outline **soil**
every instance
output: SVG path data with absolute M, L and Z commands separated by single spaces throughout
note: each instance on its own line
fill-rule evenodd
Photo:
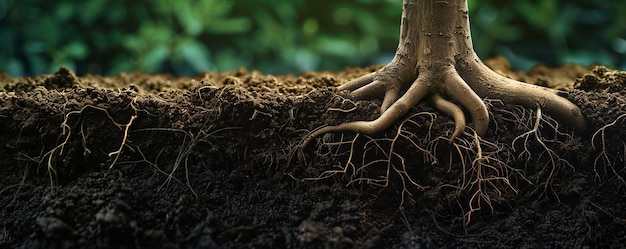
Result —
M 351 101 L 333 87 L 380 67 L 350 68 L 340 72 L 310 72 L 295 76 L 273 76 L 243 69 L 225 73 L 206 73 L 194 78 L 175 78 L 168 75 L 147 75 L 139 72 L 109 76 L 87 75 L 79 77 L 64 67 L 54 74 L 19 79 L 0 74 L 0 210 L 0 248 L 444 248 L 461 247 L 528 248 L 614 248 L 626 246 L 626 73 L 600 67 L 569 65 L 558 68 L 537 67 L 527 73 L 512 71 L 505 59 L 497 58 L 485 62 L 495 71 L 518 80 L 563 90 L 561 94 L 579 106 L 590 123 L 588 131 L 571 132 L 565 120 L 557 121 L 531 110 L 486 99 L 491 113 L 490 132 L 480 139 L 469 130 L 451 144 L 447 140 L 453 128 L 451 119 L 434 111 L 427 103 L 419 105 L 385 134 L 367 136 L 350 133 L 324 135 L 300 150 L 298 146 L 304 135 L 321 126 L 357 120 L 371 120 L 377 117 L 381 100 Z

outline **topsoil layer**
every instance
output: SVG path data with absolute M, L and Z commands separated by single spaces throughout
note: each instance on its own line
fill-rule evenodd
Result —
M 565 120 L 555 121 L 545 114 L 516 106 L 507 106 L 494 99 L 485 99 L 491 115 L 488 135 L 478 139 L 470 130 L 450 144 L 451 119 L 434 111 L 427 103 L 417 106 L 384 134 L 368 136 L 348 132 L 323 135 L 301 150 L 297 148 L 304 135 L 321 126 L 377 118 L 381 100 L 353 101 L 333 87 L 378 68 L 354 68 L 339 72 L 313 72 L 295 76 L 274 76 L 245 70 L 187 78 L 134 73 L 105 77 L 94 75 L 78 77 L 64 67 L 54 74 L 28 78 L 0 77 L 0 248 L 426 248 L 462 247 L 541 248 L 622 247 L 626 245 L 626 73 L 601 67 L 583 68 L 572 64 L 558 68 L 537 67 L 528 73 L 512 72 L 502 58 L 486 62 L 497 72 L 528 83 L 563 89 L 562 95 L 578 105 L 591 124 L 588 131 L 573 133 Z

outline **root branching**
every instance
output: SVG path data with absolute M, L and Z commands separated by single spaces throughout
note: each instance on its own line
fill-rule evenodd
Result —
M 611 129 L 619 129 L 621 128 L 616 126 L 620 120 L 626 120 L 626 114 L 622 114 L 612 122 L 602 127 L 595 132 L 592 137 L 592 148 L 599 153 L 594 162 L 594 170 L 596 181 L 602 181 L 602 179 L 616 179 L 621 187 L 626 187 L 626 182 L 624 178 L 626 174 L 626 162 L 625 158 L 626 154 L 626 142 L 618 136 L 614 136 L 610 138 L 607 138 L 607 131 Z M 621 147 L 619 146 L 611 148 L 606 144 L 611 139 L 613 143 L 611 144 L 621 144 Z
M 325 171 L 313 178 L 305 178 L 305 180 L 318 180 L 325 179 L 338 175 L 348 177 L 348 184 L 363 183 L 383 188 L 393 185 L 402 193 L 401 207 L 415 191 L 422 191 L 429 188 L 432 183 L 437 186 L 435 193 L 448 188 L 454 189 L 456 198 L 467 196 L 468 200 L 464 214 L 466 224 L 470 222 L 472 214 L 487 207 L 492 210 L 492 200 L 501 200 L 503 193 L 506 189 L 517 192 L 510 180 L 513 176 L 528 181 L 524 176 L 524 171 L 509 166 L 510 152 L 498 144 L 481 139 L 476 132 L 467 132 L 451 141 L 448 134 L 434 137 L 433 126 L 437 117 L 435 113 L 421 112 L 409 116 L 399 124 L 394 137 L 374 138 L 360 133 L 349 139 L 345 139 L 345 134 L 341 134 L 338 142 L 329 134 L 324 136 L 316 151 L 317 158 L 330 158 L 334 163 L 344 158 L 345 164 L 334 165 L 335 169 Z M 448 173 L 460 174 L 453 183 L 447 182 L 443 179 L 429 179 L 428 172 L 434 170 L 427 168 L 440 166 L 444 160 L 449 164 Z
M 131 106 L 134 112 L 126 123 L 118 122 L 105 108 L 92 105 L 86 105 L 79 110 L 71 111 L 65 114 L 61 127 L 62 132 L 59 136 L 60 143 L 50 150 L 44 153 L 40 158 L 39 163 L 45 163 L 48 173 L 51 187 L 53 187 L 55 182 L 58 181 L 57 172 L 55 168 L 57 160 L 62 158 L 67 151 L 65 149 L 69 142 L 74 137 L 73 130 L 74 125 L 70 123 L 77 117 L 80 124 L 80 129 L 77 133 L 81 135 L 81 140 L 84 152 L 84 154 L 88 154 L 92 152 L 87 145 L 87 135 L 85 131 L 84 125 L 86 117 L 85 112 L 90 109 L 104 113 L 110 122 L 122 131 L 122 137 L 118 150 L 108 153 L 108 157 L 114 157 L 109 166 L 109 170 L 119 159 L 123 149 L 127 144 L 128 132 L 133 122 L 137 117 L 137 111 L 131 102 Z
M 399 125 L 393 138 L 375 138 L 369 135 L 359 134 L 347 139 L 345 134 L 340 134 L 339 141 L 335 140 L 333 134 L 327 134 L 322 137 L 321 142 L 315 152 L 317 158 L 326 158 L 328 162 L 346 162 L 341 164 L 334 164 L 333 169 L 324 171 L 316 177 L 306 178 L 302 180 L 318 180 L 327 179 L 339 174 L 349 179 L 347 185 L 366 183 L 366 184 L 383 188 L 387 187 L 392 183 L 391 179 L 395 177 L 399 180 L 399 188 L 402 194 L 402 202 L 404 203 L 405 197 L 411 195 L 411 189 L 423 190 L 429 187 L 421 184 L 415 175 L 402 152 L 398 152 L 398 148 L 408 146 L 417 151 L 423 162 L 431 165 L 436 163 L 436 158 L 423 144 L 432 136 L 431 131 L 436 115 L 429 112 L 421 112 L 412 115 L 407 118 Z M 422 136 L 407 130 L 405 126 L 416 126 L 426 133 Z M 412 163 L 416 160 L 408 160 Z
M 552 192 L 558 198 L 557 191 L 553 189 L 553 181 L 562 168 L 574 168 L 571 164 L 557 153 L 553 148 L 565 146 L 563 141 L 571 139 L 572 135 L 560 132 L 556 121 L 547 116 L 542 115 L 542 110 L 538 108 L 536 112 L 528 111 L 522 108 L 511 110 L 499 110 L 501 119 L 508 124 L 500 129 L 527 130 L 520 135 L 512 138 L 511 144 L 483 139 L 474 131 L 469 128 L 461 135 L 450 141 L 453 129 L 444 129 L 443 134 L 437 135 L 442 127 L 454 127 L 454 122 L 434 125 L 438 115 L 428 112 L 421 112 L 410 115 L 398 125 L 394 135 L 375 137 L 359 133 L 353 136 L 342 133 L 328 133 L 316 140 L 315 158 L 324 160 L 316 162 L 322 165 L 333 165 L 331 169 L 316 174 L 317 176 L 303 179 L 315 181 L 337 177 L 347 177 L 347 185 L 362 184 L 383 188 L 394 186 L 402 196 L 401 207 L 408 200 L 413 201 L 412 195 L 417 191 L 423 191 L 429 189 L 429 193 L 455 199 L 463 213 L 464 225 L 470 224 L 473 215 L 482 210 L 495 212 L 494 204 L 504 202 L 513 195 L 517 195 L 521 186 L 536 186 L 543 191 L 541 195 Z M 447 164 L 447 170 L 437 167 Z
M 170 128 L 151 128 L 139 129 L 133 132 L 161 132 L 182 134 L 183 137 L 174 161 L 171 165 L 169 172 L 163 171 L 157 162 L 156 162 L 160 154 L 156 155 L 156 159 L 153 162 L 147 159 L 145 155 L 138 146 L 136 150 L 140 153 L 144 161 L 155 168 L 158 172 L 166 176 L 166 180 L 161 185 L 158 190 L 164 189 L 170 184 L 172 180 L 181 183 L 183 183 L 174 176 L 182 166 L 185 172 L 186 185 L 197 199 L 198 195 L 191 185 L 189 175 L 189 158 L 193 151 L 196 150 L 200 143 L 206 143 L 211 144 L 211 138 L 215 138 L 218 133 L 229 130 L 242 129 L 239 127 L 229 127 L 213 130 L 209 127 L 205 128 L 206 122 L 205 123 L 197 134 L 185 130 Z
M 538 176 L 534 177 L 538 185 L 543 187 L 543 194 L 552 193 L 559 200 L 558 194 L 553 188 L 553 181 L 560 169 L 565 166 L 573 170 L 575 169 L 568 161 L 560 157 L 549 145 L 563 146 L 562 137 L 566 137 L 568 139 L 572 139 L 571 135 L 559 131 L 558 122 L 551 118 L 543 115 L 541 108 L 537 108 L 536 115 L 534 119 L 534 124 L 530 130 L 518 136 L 513 140 L 512 145 L 514 152 L 518 152 L 516 145 L 520 145 L 522 149 L 517 156 L 527 164 L 530 162 L 541 162 L 542 158 L 546 157 L 547 161 L 543 166 L 539 168 L 540 172 Z M 541 129 L 544 125 L 549 127 L 549 130 L 555 133 L 554 138 L 550 139 L 543 135 Z

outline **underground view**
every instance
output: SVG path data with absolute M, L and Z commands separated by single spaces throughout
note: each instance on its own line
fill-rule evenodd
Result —
M 459 0 L 394 0 L 384 4 L 367 1 L 352 4 L 336 2 L 335 25 L 349 25 L 369 16 L 357 6 L 386 6 L 394 18 L 395 49 L 382 64 L 371 61 L 343 65 L 343 69 L 312 68 L 293 73 L 269 73 L 245 61 L 229 70 L 219 70 L 220 63 L 201 54 L 220 54 L 209 45 L 220 40 L 208 38 L 244 36 L 269 27 L 260 19 L 230 18 L 227 13 L 213 16 L 223 18 L 221 29 L 194 21 L 194 4 L 160 2 L 144 13 L 162 14 L 183 35 L 165 40 L 200 50 L 182 50 L 175 46 L 163 46 L 165 57 L 182 58 L 182 64 L 127 64 L 131 70 L 109 71 L 116 65 L 86 66 L 98 50 L 91 47 L 85 55 L 68 64 L 49 62 L 53 72 L 38 72 L 24 52 L 5 61 L 0 79 L 0 178 L 0 248 L 583 248 L 620 248 L 626 245 L 626 72 L 620 70 L 619 38 L 615 38 L 615 51 L 607 62 L 538 64 L 526 71 L 514 68 L 515 60 L 495 55 L 482 60 L 476 50 L 484 40 L 470 31 L 486 29 L 470 19 L 496 2 Z M 301 18 L 287 10 L 318 12 L 304 1 L 259 2 L 256 10 L 249 2 L 195 1 L 199 13 L 221 10 L 237 13 L 265 13 L 250 16 L 275 20 Z M 69 0 L 51 6 L 69 21 L 81 12 Z M 3 22 L 11 23 L 21 10 L 20 3 L 8 1 Z M 545 4 L 515 3 L 521 14 L 524 6 L 554 8 L 563 2 L 547 0 Z M 305 18 L 302 32 L 323 29 L 323 22 Z M 340 59 L 339 53 L 324 58 L 324 49 L 299 54 L 320 54 L 317 61 Z M 266 66 L 282 56 L 274 54 L 258 61 Z M 114 46 L 123 47 L 139 40 L 127 39 Z M 626 28 L 618 29 L 617 36 L 624 37 Z M 136 3 L 120 6 L 132 10 Z M 212 63 L 189 64 L 204 59 Z M 319 33 L 320 37 L 338 34 Z

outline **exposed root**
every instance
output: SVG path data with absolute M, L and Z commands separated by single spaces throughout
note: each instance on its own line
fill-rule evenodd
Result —
M 207 132 L 205 130 L 206 121 L 197 134 L 195 136 L 192 132 L 171 128 L 149 128 L 136 130 L 133 132 L 158 132 L 179 133 L 183 134 L 183 138 L 179 148 L 179 150 L 173 163 L 170 172 L 168 173 L 160 169 L 157 163 L 149 161 L 137 146 L 137 151 L 141 154 L 143 161 L 147 162 L 159 172 L 167 176 L 165 180 L 158 189 L 158 191 L 168 186 L 172 180 L 182 183 L 174 176 L 181 166 L 184 167 L 185 173 L 186 185 L 197 199 L 198 197 L 197 192 L 193 189 L 189 180 L 189 172 L 188 163 L 189 157 L 193 151 L 197 149 L 197 146 L 201 143 L 211 143 L 208 138 L 214 138 L 218 133 L 229 130 L 241 129 L 241 127 L 228 127 Z M 209 126 L 206 130 L 210 130 Z M 158 159 L 159 155 L 156 156 Z
M 316 155 L 322 158 L 327 158 L 333 161 L 338 161 L 337 158 L 341 156 L 345 156 L 345 153 L 348 153 L 348 159 L 344 165 L 336 165 L 335 168 L 337 169 L 329 170 L 325 171 L 316 177 L 308 178 L 303 178 L 304 181 L 319 180 L 326 179 L 334 176 L 338 174 L 349 174 L 354 178 L 357 172 L 357 167 L 355 167 L 354 162 L 355 143 L 359 137 L 359 135 L 355 136 L 352 140 L 348 141 L 344 141 L 344 138 L 342 134 L 339 142 L 325 142 L 316 150 Z M 351 148 L 346 152 L 340 152 L 340 150 L 343 145 L 347 145 Z M 365 151 L 370 148 L 365 147 Z
M 385 103 L 389 101 L 389 98 L 395 98 L 395 90 L 386 96 L 381 107 L 382 113 L 380 117 L 372 121 L 357 121 L 345 123 L 334 126 L 329 126 L 319 129 L 303 138 L 302 147 L 306 147 L 311 140 L 325 133 L 333 132 L 350 131 L 364 133 L 370 135 L 383 132 L 393 125 L 395 121 L 406 115 L 412 107 L 417 106 L 424 98 L 428 96 L 431 89 L 438 86 L 434 85 L 436 81 L 443 85 L 453 87 L 445 91 L 446 95 L 450 95 L 471 112 L 472 122 L 476 128 L 478 133 L 482 135 L 486 132 L 488 124 L 488 116 L 486 107 L 480 99 L 469 87 L 457 73 L 456 70 L 449 68 L 443 68 L 443 73 L 439 72 L 430 74 L 430 71 L 426 71 L 417 78 L 404 95 L 396 100 L 387 108 Z M 429 96 L 432 102 L 435 107 L 443 112 L 452 116 L 455 121 L 455 131 L 450 139 L 452 140 L 463 132 L 465 128 L 465 118 L 461 109 L 454 104 L 442 98 L 440 94 L 436 93 Z M 358 88 L 350 95 L 354 97 L 354 92 L 359 92 Z
M 340 175 L 348 177 L 348 186 L 354 184 L 365 184 L 382 188 L 386 188 L 393 182 L 391 178 L 396 177 L 399 181 L 399 189 L 402 194 L 402 206 L 405 201 L 405 197 L 412 195 L 412 189 L 423 190 L 430 186 L 422 184 L 412 173 L 416 170 L 407 164 L 405 156 L 395 151 L 400 146 L 409 146 L 417 151 L 425 164 L 432 165 L 438 163 L 432 152 L 427 150 L 424 146 L 431 137 L 431 131 L 436 115 L 428 112 L 420 112 L 407 117 L 399 126 L 394 138 L 374 138 L 368 135 L 358 134 L 350 139 L 346 139 L 343 133 L 338 142 L 327 141 L 333 136 L 326 136 L 316 150 L 317 158 L 324 158 L 330 162 L 346 161 L 345 163 L 333 166 L 335 169 L 323 171 L 319 176 L 302 179 L 308 181 L 316 181 Z M 407 124 L 416 129 L 421 129 L 425 133 L 423 137 L 419 137 L 416 133 L 406 129 Z
M 353 100 L 345 98 L 340 95 L 335 95 L 333 100 L 329 101 L 332 102 L 338 98 L 340 101 L 341 99 L 341 106 L 345 105 L 346 103 L 349 104 L 350 108 L 345 109 L 341 108 L 329 108 L 328 107 L 327 112 L 331 112 L 331 111 L 347 113 L 354 111 L 357 109 L 357 105 Z
M 519 155 L 526 163 L 534 161 L 537 162 L 544 156 L 548 156 L 548 160 L 544 166 L 541 174 L 536 179 L 543 182 L 536 182 L 540 185 L 543 185 L 543 194 L 547 193 L 549 189 L 559 200 L 558 195 L 552 187 L 552 182 L 555 175 L 561 167 L 566 166 L 573 170 L 574 168 L 568 161 L 563 159 L 553 150 L 546 143 L 551 143 L 560 145 L 564 144 L 556 137 L 560 135 L 570 138 L 572 137 L 570 135 L 558 131 L 558 122 L 548 117 L 544 117 L 542 114 L 542 109 L 538 107 L 536 112 L 536 116 L 532 129 L 516 137 L 512 142 L 512 147 L 515 152 L 516 145 L 518 141 L 522 141 L 521 145 L 523 149 Z M 554 139 L 550 140 L 546 139 L 541 133 L 541 129 L 542 124 L 549 126 L 556 134 Z M 537 151 L 531 151 L 531 139 L 541 147 L 539 154 Z M 546 170 L 548 174 L 544 181 L 541 176 Z M 533 155 L 538 155 L 533 159 Z M 541 121 L 545 119 L 545 123 Z
M 466 225 L 470 223 L 472 213 L 482 210 L 484 202 L 493 213 L 492 197 L 491 195 L 495 194 L 497 199 L 501 199 L 502 195 L 501 189 L 510 189 L 516 193 L 518 192 L 515 187 L 511 185 L 510 179 L 511 177 L 510 172 L 517 172 L 523 179 L 523 175 L 521 171 L 510 167 L 506 161 L 502 161 L 496 156 L 502 149 L 495 144 L 484 141 L 482 144 L 479 137 L 475 131 L 473 137 L 475 152 L 475 156 L 471 163 L 471 171 L 469 173 L 464 173 L 464 175 L 469 175 L 469 186 L 462 186 L 462 188 L 476 189 L 469 201 L 469 208 L 464 217 Z M 486 145 L 496 149 L 488 153 L 482 149 Z M 467 176 L 462 177 L 467 179 Z
M 28 173 L 30 169 L 30 163 L 34 162 L 38 163 L 38 160 L 35 159 L 30 157 L 29 156 L 22 153 L 18 153 L 18 156 L 26 158 L 27 159 L 23 159 L 18 157 L 18 163 L 21 163 L 21 161 L 28 161 L 27 165 L 23 167 L 19 167 L 24 169 L 22 173 L 21 179 L 19 183 L 9 185 L 1 189 L 0 190 L 0 195 L 6 191 L 13 188 L 16 188 L 12 199 L 9 205 L 13 204 L 17 199 L 21 190 L 25 187 L 28 186 L 32 186 L 31 184 L 27 184 L 27 179 Z
M 384 132 L 407 114 L 410 109 L 416 106 L 424 99 L 430 99 L 434 107 L 455 119 L 455 128 L 450 140 L 463 133 L 465 129 L 465 117 L 460 107 L 466 110 L 471 118 L 472 127 L 479 136 L 484 136 L 488 128 L 489 118 L 486 105 L 481 98 L 497 99 L 507 104 L 521 105 L 527 108 L 539 107 L 578 130 L 585 130 L 587 123 L 579 108 L 565 98 L 558 96 L 556 91 L 512 80 L 496 73 L 483 64 L 474 51 L 471 40 L 466 0 L 437 1 L 404 0 L 399 44 L 395 55 L 391 62 L 379 70 L 352 80 L 342 85 L 337 89 L 350 91 L 350 98 L 358 100 L 382 96 L 381 115 L 373 121 L 355 121 L 322 128 L 304 137 L 302 147 L 306 146 L 313 139 L 325 133 L 349 131 L 371 135 Z
M 129 129 L 133 122 L 137 117 L 137 111 L 131 103 L 134 114 L 129 119 L 128 123 L 119 123 L 111 116 L 107 109 L 92 105 L 87 105 L 76 111 L 72 111 L 67 113 L 61 125 L 62 132 L 58 137 L 63 140 L 52 149 L 44 153 L 40 158 L 39 163 L 45 162 L 49 177 L 51 187 L 54 187 L 54 183 L 58 181 L 57 174 L 55 167 L 55 161 L 65 153 L 65 147 L 73 136 L 72 125 L 69 124 L 71 117 L 78 116 L 81 124 L 81 129 L 80 131 L 82 144 L 85 151 L 84 153 L 90 153 L 90 150 L 87 148 L 86 143 L 87 138 L 83 126 L 85 121 L 83 115 L 87 109 L 93 109 L 102 112 L 107 116 L 111 123 L 123 131 L 123 137 L 118 150 L 109 153 L 109 157 L 116 155 L 108 168 L 112 168 L 117 161 L 123 149 L 127 143 L 127 137 Z
M 115 157 L 111 163 L 109 167 L 111 170 L 118 160 L 126 143 L 128 136 L 128 132 L 133 122 L 137 117 L 136 115 L 132 115 L 128 123 L 124 125 L 123 139 L 118 150 L 115 151 L 108 154 L 109 157 L 115 155 Z M 86 140 L 84 138 L 82 143 L 86 144 Z
M 443 98 L 438 94 L 434 94 L 431 98 L 432 103 L 434 107 L 445 114 L 446 114 L 453 118 L 455 126 L 454 131 L 449 140 L 452 143 L 456 137 L 460 136 L 463 133 L 466 126 L 465 119 L 462 112 L 461 108 L 454 104 L 448 101 Z
M 467 208 L 464 212 L 465 225 L 469 223 L 473 214 L 486 208 L 493 210 L 492 203 L 503 199 L 503 191 L 508 189 L 517 194 L 517 189 L 510 179 L 521 179 L 527 182 L 524 171 L 510 166 L 509 161 L 512 157 L 504 146 L 481 139 L 476 132 L 466 133 L 452 141 L 445 135 L 433 137 L 432 130 L 437 117 L 434 113 L 420 112 L 410 116 L 401 122 L 393 138 L 374 138 L 360 133 L 347 141 L 342 134 L 339 142 L 327 141 L 333 136 L 327 135 L 319 145 L 316 154 L 318 158 L 330 158 L 334 161 L 345 161 L 345 164 L 335 166 L 336 169 L 325 171 L 313 178 L 307 178 L 303 180 L 321 180 L 340 175 L 349 178 L 347 185 L 362 183 L 382 188 L 388 187 L 393 183 L 401 193 L 402 197 L 401 206 L 407 201 L 406 197 L 411 197 L 415 190 L 422 191 L 430 187 L 427 178 L 430 176 L 418 174 L 427 166 L 434 166 L 439 165 L 444 157 L 448 157 L 449 173 L 456 171 L 460 172 L 459 180 L 454 183 L 437 183 L 436 193 L 445 188 L 453 188 L 456 192 L 455 196 L 468 196 Z M 461 170 L 453 169 L 452 166 L 460 166 Z M 441 153 L 446 151 L 450 154 L 445 156 Z M 398 148 L 402 148 L 402 152 L 397 152 Z M 407 151 L 414 151 L 410 154 L 406 154 Z M 361 141 L 361 136 L 367 140 Z
M 511 167 L 509 161 L 511 156 L 506 148 L 502 144 L 498 144 L 481 139 L 475 131 L 471 133 L 466 133 L 461 139 L 457 139 L 455 143 L 451 145 L 449 165 L 460 165 L 462 169 L 459 179 L 456 184 L 446 183 L 439 185 L 437 189 L 450 188 L 457 190 L 455 196 L 467 196 L 468 200 L 466 205 L 458 205 L 463 208 L 463 220 L 466 225 L 470 223 L 473 214 L 486 208 L 494 212 L 493 203 L 495 201 L 499 202 L 503 200 L 503 193 L 507 188 L 517 194 L 517 189 L 511 181 L 514 179 L 521 179 L 527 182 L 524 171 Z M 436 143 L 436 140 L 447 140 L 443 137 L 439 137 L 431 143 Z M 458 155 L 458 161 L 452 158 L 457 158 Z M 456 156 L 452 155 L 456 152 Z
M 12 188 L 16 188 L 12 199 L 10 205 L 14 203 L 17 199 L 22 189 L 27 186 L 33 186 L 30 184 L 26 184 L 27 180 L 28 174 L 33 164 L 37 165 L 40 164 L 41 160 L 37 158 L 34 158 L 26 154 L 27 153 L 20 152 L 20 144 L 23 127 L 19 131 L 17 140 L 14 147 L 7 144 L 7 147 L 13 147 L 17 155 L 16 162 L 17 160 L 18 168 L 23 168 L 21 179 L 19 183 L 9 185 L 4 188 L 0 190 L 0 196 L 3 192 Z
M 463 170 L 457 184 L 443 184 L 439 187 L 451 187 L 458 190 L 458 195 L 470 192 L 468 208 L 465 212 L 465 224 L 469 223 L 472 214 L 487 207 L 493 211 L 493 201 L 500 199 L 504 190 L 518 191 L 511 182 L 512 176 L 527 181 L 524 170 L 512 168 L 509 164 L 510 152 L 502 145 L 483 140 L 489 125 L 488 101 L 500 101 L 504 104 L 538 109 L 534 125 L 528 125 L 518 121 L 513 122 L 529 130 L 512 141 L 513 148 L 519 140 L 523 149 L 519 157 L 529 162 L 536 152 L 528 147 L 531 142 L 539 144 L 540 151 L 537 159 L 547 157 L 548 161 L 538 175 L 539 180 L 545 172 L 544 193 L 552 189 L 552 181 L 561 165 L 571 166 L 568 162 L 560 158 L 546 143 L 558 143 L 565 133 L 559 133 L 557 122 L 544 122 L 556 132 L 555 139 L 548 140 L 542 136 L 540 128 L 544 119 L 540 113 L 544 111 L 580 132 L 587 128 L 586 120 L 578 107 L 563 97 L 559 96 L 557 91 L 512 80 L 496 73 L 483 64 L 474 51 L 471 39 L 467 4 L 467 0 L 435 1 L 403 0 L 403 7 L 399 46 L 391 62 L 376 72 L 367 74 L 343 84 L 337 89 L 349 91 L 350 98 L 354 100 L 383 96 L 379 117 L 370 121 L 355 121 L 319 128 L 303 137 L 299 150 L 303 149 L 317 138 L 323 136 L 322 146 L 338 145 L 326 142 L 327 133 L 354 132 L 358 135 L 350 142 L 341 141 L 350 145 L 347 164 L 326 172 L 314 179 L 318 180 L 340 173 L 352 175 L 350 183 L 361 182 L 384 187 L 388 187 L 392 174 L 400 177 L 403 203 L 410 187 L 421 189 L 428 187 L 419 180 L 419 170 L 408 171 L 407 157 L 415 162 L 415 155 L 432 162 L 437 162 L 439 142 L 446 140 L 458 154 L 458 158 Z M 431 141 L 429 135 L 419 136 L 405 130 L 406 123 L 421 127 L 429 122 L 406 121 L 424 113 L 419 113 L 405 119 L 411 109 L 416 107 L 427 98 L 437 110 L 453 117 L 454 127 L 447 140 L 442 136 Z M 373 139 L 369 136 L 383 133 L 398 122 L 399 127 L 394 138 Z M 395 149 L 401 144 L 414 148 L 411 155 L 397 153 Z M 362 172 L 377 172 L 374 168 L 385 169 L 377 178 L 368 173 L 366 177 L 357 177 Z M 466 119 L 463 109 L 470 115 L 472 132 L 466 133 Z M 357 139 L 361 134 L 370 139 L 361 147 L 357 147 Z M 364 154 L 358 163 L 353 163 L 356 148 Z M 379 157 L 369 158 L 365 156 L 369 152 L 377 152 Z M 455 157 L 450 154 L 450 170 Z
M 595 132 L 592 137 L 592 147 L 595 151 L 599 151 L 599 155 L 594 159 L 594 171 L 596 180 L 600 181 L 610 174 L 609 178 L 616 178 L 618 181 L 620 186 L 626 187 L 626 182 L 624 178 L 626 174 L 626 142 L 620 138 L 616 138 L 622 143 L 621 152 L 619 148 L 608 148 L 607 143 L 606 130 L 616 126 L 616 124 L 621 120 L 626 118 L 626 113 L 619 116 L 612 122 L 602 127 Z M 602 167 L 603 176 L 600 175 L 599 164 L 601 164 L 603 168 Z M 621 169 L 620 166 L 620 161 L 621 163 Z
M 557 194 L 551 185 L 559 170 L 565 166 L 572 167 L 570 163 L 559 156 L 553 147 L 563 145 L 563 139 L 572 139 L 571 135 L 560 132 L 556 121 L 542 114 L 540 107 L 535 113 L 520 107 L 511 111 L 498 109 L 501 119 L 515 126 L 503 126 L 505 129 L 528 130 L 517 137 L 509 144 L 488 141 L 480 137 L 476 131 L 465 132 L 459 136 L 451 136 L 456 130 L 444 130 L 443 134 L 436 136 L 433 131 L 437 117 L 435 113 L 423 112 L 410 115 L 400 123 L 393 137 L 384 136 L 377 138 L 360 133 L 350 137 L 345 134 L 325 134 L 316 145 L 316 158 L 326 159 L 326 163 L 317 161 L 321 164 L 333 165 L 334 169 L 324 171 L 316 176 L 305 180 L 320 180 L 335 177 L 348 177 L 347 185 L 358 183 L 383 188 L 395 186 L 402 195 L 401 206 L 417 191 L 422 191 L 437 186 L 428 193 L 438 193 L 446 189 L 453 189 L 451 196 L 457 199 L 462 210 L 464 224 L 468 225 L 475 214 L 484 211 L 495 213 L 494 205 L 505 201 L 507 195 L 518 194 L 519 185 L 539 185 L 544 193 L 551 192 Z M 430 171 L 427 167 L 435 167 L 442 164 L 448 164 L 448 176 L 438 174 L 428 175 L 419 172 Z M 533 166 L 530 176 L 527 171 L 529 166 L 519 168 L 512 165 L 516 158 L 525 163 L 534 162 L 545 162 L 545 165 Z M 444 124 L 456 126 L 456 121 Z M 549 139 L 541 132 L 551 134 Z M 335 162 L 346 162 L 339 165 Z M 517 156 L 512 153 L 517 151 Z

